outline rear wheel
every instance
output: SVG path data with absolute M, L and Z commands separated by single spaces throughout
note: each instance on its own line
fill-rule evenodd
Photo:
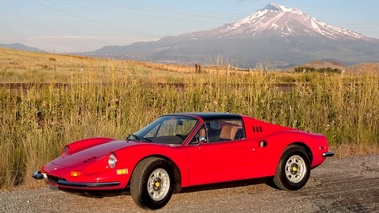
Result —
M 305 148 L 298 146 L 289 146 L 284 152 L 280 160 L 277 170 L 276 174 L 273 179 L 272 183 L 278 188 L 280 189 L 293 190 L 297 190 L 303 187 L 307 182 L 309 178 L 310 174 L 310 161 Z
M 130 186 L 130 190 L 133 200 L 139 207 L 151 209 L 158 209 L 163 207 L 167 204 L 171 197 L 173 192 L 173 181 L 174 179 L 172 174 L 171 169 L 167 162 L 163 159 L 154 157 L 143 159 L 139 164 L 138 164 L 131 178 Z

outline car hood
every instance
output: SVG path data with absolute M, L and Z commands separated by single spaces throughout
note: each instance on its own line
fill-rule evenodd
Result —
M 136 144 L 136 142 L 132 141 L 126 142 L 128 141 L 122 140 L 115 140 L 110 142 L 91 147 L 68 155 L 63 155 L 53 160 L 52 163 L 56 165 L 67 167 L 75 167 L 84 165 L 99 161 L 100 160 L 105 158 L 109 153 L 114 152 L 117 150 L 128 147 Z

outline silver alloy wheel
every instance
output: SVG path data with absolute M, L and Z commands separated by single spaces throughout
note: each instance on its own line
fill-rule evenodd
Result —
M 147 190 L 150 197 L 155 201 L 160 201 L 166 197 L 170 188 L 170 177 L 166 170 L 162 169 L 163 168 L 158 168 L 153 171 L 150 175 L 147 182 Z
M 288 180 L 293 183 L 297 183 L 301 181 L 304 177 L 307 171 L 306 163 L 302 157 L 298 155 L 292 155 L 287 161 L 285 167 L 285 174 Z

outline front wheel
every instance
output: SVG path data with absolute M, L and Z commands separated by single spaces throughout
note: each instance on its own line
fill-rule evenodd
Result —
M 309 178 L 310 174 L 310 161 L 306 151 L 303 147 L 297 146 L 291 146 L 286 149 L 281 158 L 278 166 L 276 174 L 273 179 L 273 183 L 276 187 L 280 189 L 293 190 L 297 190 L 302 188 L 307 182 Z
M 173 192 L 173 176 L 170 167 L 164 159 L 153 157 L 142 160 L 139 164 L 138 164 L 131 178 L 130 186 L 130 190 L 133 200 L 139 207 L 151 209 L 158 209 L 163 207 L 167 204 L 171 197 Z

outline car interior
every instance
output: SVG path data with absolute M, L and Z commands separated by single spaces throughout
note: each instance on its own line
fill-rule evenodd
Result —
M 206 128 L 202 127 L 196 135 L 192 142 L 199 141 L 199 136 L 201 136 L 207 140 L 200 142 L 204 143 L 208 143 L 224 141 L 228 141 L 241 139 L 245 138 L 245 135 L 243 129 L 242 124 L 237 124 L 232 122 L 222 121 L 209 121 L 204 124 L 206 124 Z

